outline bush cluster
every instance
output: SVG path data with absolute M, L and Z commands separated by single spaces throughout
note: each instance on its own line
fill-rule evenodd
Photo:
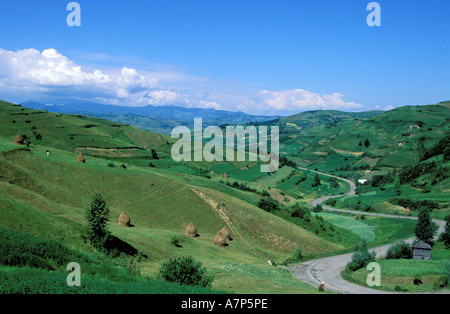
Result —
M 196 260 L 190 256 L 185 256 L 178 258 L 172 258 L 167 262 L 162 265 L 160 269 L 160 275 L 165 281 L 172 282 L 182 285 L 191 286 L 210 287 L 214 278 L 206 273 L 206 269 L 202 267 L 202 263 Z
M 368 246 L 367 241 L 363 239 L 362 243 L 355 246 L 355 252 L 352 256 L 352 257 L 351 261 L 347 264 L 347 269 L 351 271 L 355 271 L 362 268 L 367 266 L 370 263 L 375 261 L 375 259 L 376 253 L 374 252 L 370 253 L 368 250 Z
M 386 255 L 386 259 L 411 259 L 413 256 L 412 248 L 409 244 L 402 241 L 394 245 L 389 248 Z
M 67 248 L 55 241 L 48 240 L 44 240 L 16 231 L 2 228 L 0 231 L 0 264 L 8 266 L 26 266 L 50 270 L 55 269 L 67 263 L 70 252 Z

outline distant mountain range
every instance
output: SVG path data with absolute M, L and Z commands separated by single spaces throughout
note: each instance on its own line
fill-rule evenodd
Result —
M 186 125 L 193 128 L 194 118 L 202 118 L 205 125 L 244 124 L 251 122 L 263 122 L 280 118 L 280 116 L 270 116 L 252 115 L 241 112 L 236 112 L 221 110 L 197 108 L 188 108 L 177 106 L 155 106 L 133 107 L 125 106 L 107 105 L 96 103 L 82 103 L 58 105 L 46 105 L 45 104 L 29 101 L 20 104 L 23 106 L 37 110 L 47 110 L 51 112 L 84 115 L 107 119 L 117 122 L 129 124 L 142 129 L 163 134 L 169 134 L 173 128 L 179 125 Z

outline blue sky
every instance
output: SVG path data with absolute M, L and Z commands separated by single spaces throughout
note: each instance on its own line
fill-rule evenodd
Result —
M 316 109 L 338 109 L 352 111 L 383 109 L 412 104 L 428 104 L 450 99 L 450 2 L 446 0 L 393 0 L 377 1 L 381 7 L 381 27 L 369 27 L 366 22 L 368 0 L 285 0 L 271 1 L 257 0 L 136 0 L 122 1 L 78 0 L 81 7 L 81 27 L 69 27 L 66 22 L 68 0 L 36 0 L 0 1 L 0 98 L 16 102 L 31 100 L 55 103 L 90 101 L 127 105 L 177 105 L 242 111 L 261 114 L 287 114 Z

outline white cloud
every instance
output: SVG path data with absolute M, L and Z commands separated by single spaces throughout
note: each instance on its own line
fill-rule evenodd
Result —
M 301 89 L 293 89 L 295 90 L 273 91 L 264 90 L 259 93 L 263 99 L 262 103 L 270 108 L 281 111 L 292 111 L 311 110 L 334 109 L 359 109 L 363 105 L 351 102 L 346 102 L 342 99 L 343 95 L 336 93 L 329 95 L 322 95 Z
M 210 101 L 209 101 L 202 100 L 198 101 L 198 107 L 208 109 L 214 109 L 218 110 L 222 109 L 220 105 L 220 104 L 216 103 L 218 102 Z
M 125 67 L 118 71 L 106 74 L 97 69 L 90 72 L 83 71 L 82 67 L 76 64 L 65 56 L 59 53 L 54 49 L 46 49 L 41 53 L 34 49 L 21 50 L 16 52 L 0 49 L 0 87 L 18 90 L 31 90 L 36 91 L 51 92 L 57 89 L 66 88 L 74 90 L 78 93 L 81 91 L 88 94 L 94 94 L 98 97 L 136 98 L 143 91 L 147 92 L 158 85 L 158 80 L 148 76 L 141 75 L 134 69 Z
M 255 114 L 271 114 L 296 113 L 300 111 L 326 109 L 353 110 L 362 108 L 361 104 L 344 101 L 341 94 L 337 93 L 322 95 L 301 89 L 274 91 L 246 87 L 239 82 L 192 76 L 183 72 L 183 70 L 176 71 L 175 67 L 163 70 L 143 71 L 128 67 L 100 69 L 95 65 L 88 71 L 54 49 L 46 49 L 41 52 L 35 49 L 28 49 L 16 51 L 9 51 L 0 48 L 0 92 L 4 97 L 12 95 L 20 101 L 40 99 L 57 103 L 62 99 L 67 101 L 75 99 L 100 102 L 109 104 L 142 106 L 147 105 L 167 105 L 172 104 L 195 107 L 240 111 Z

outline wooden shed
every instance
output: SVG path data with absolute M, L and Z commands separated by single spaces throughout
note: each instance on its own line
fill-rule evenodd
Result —
M 413 259 L 420 260 L 431 260 L 431 246 L 424 242 L 420 241 L 420 242 L 415 243 L 412 245 L 413 253 Z

